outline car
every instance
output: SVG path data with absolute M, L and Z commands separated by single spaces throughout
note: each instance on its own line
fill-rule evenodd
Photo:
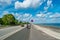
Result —
M 27 28 L 30 29 L 31 28 L 31 24 L 27 24 Z

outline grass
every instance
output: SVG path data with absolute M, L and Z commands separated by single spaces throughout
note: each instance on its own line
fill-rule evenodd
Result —
M 7 28 L 7 27 L 18 26 L 16 25 L 2 25 L 1 24 L 0 29 Z
M 7 28 L 9 26 L 0 26 L 0 29 Z

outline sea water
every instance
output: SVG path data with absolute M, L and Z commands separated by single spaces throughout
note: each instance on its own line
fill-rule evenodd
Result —
M 60 23 L 39 23 L 41 24 L 36 24 L 42 26 L 46 26 L 49 27 L 47 26 L 52 27 L 60 28 Z

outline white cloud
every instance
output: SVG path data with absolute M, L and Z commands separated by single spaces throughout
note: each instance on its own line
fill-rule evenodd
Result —
M 0 0 L 0 4 L 7 3 L 7 4 L 11 4 L 11 1 L 13 0 Z
M 20 20 L 22 16 L 20 13 L 12 13 L 15 17 L 16 19 L 20 21 Z
M 20 20 L 21 19 L 21 15 L 16 18 L 18 20 Z
M 45 9 L 46 13 L 49 7 L 53 7 L 52 0 L 47 0 L 47 6 L 44 7 L 44 11 Z
M 0 6 L 3 6 L 4 7 L 11 4 L 13 1 L 17 1 L 15 0 L 0 0 Z
M 60 23 L 60 13 L 56 12 L 55 13 L 49 12 L 45 14 L 43 13 L 36 14 L 36 17 L 33 19 L 38 23 Z
M 45 14 L 44 12 L 40 12 L 39 14 L 36 14 L 36 17 L 44 18 L 42 17 L 46 18 L 49 17 L 52 13 L 53 12 L 49 12 Z
M 27 22 L 28 20 L 29 22 L 32 17 L 32 14 L 28 13 L 24 13 L 26 14 L 23 14 L 23 16 L 22 20 Z
M 3 15 L 8 14 L 10 13 L 7 11 L 3 11 Z
M 15 13 L 15 16 L 19 16 L 20 14 L 19 13 Z
M 44 10 L 47 11 L 49 7 L 45 6 L 47 7 L 44 7 Z
M 36 14 L 37 17 L 45 17 L 45 14 Z
M 30 2 L 27 0 L 28 1 L 25 0 L 23 3 L 18 1 L 16 2 L 15 3 L 15 7 L 16 9 L 21 8 L 26 8 L 30 6 Z M 28 4 L 28 2 L 29 2 L 29 3 Z
M 14 15 L 17 20 L 22 21 L 29 21 L 29 19 L 33 16 L 31 14 L 27 13 L 22 14 L 18 13 L 10 13 Z
M 42 17 L 47 18 L 56 18 L 60 17 L 60 13 L 56 12 L 57 13 L 49 12 L 45 13 L 41 12 L 38 14 L 36 14 L 36 17 L 44 18 Z
M 60 17 L 60 13 L 56 12 L 55 14 L 48 16 L 51 18 L 56 18 Z
M 48 0 L 47 2 L 47 6 L 50 6 L 52 4 L 52 0 Z
M 31 14 L 27 13 L 26 13 L 22 16 L 27 17 L 31 16 Z
M 45 0 L 25 0 L 22 2 L 16 1 L 15 4 L 15 9 L 24 8 L 33 7 L 34 8 L 42 4 Z

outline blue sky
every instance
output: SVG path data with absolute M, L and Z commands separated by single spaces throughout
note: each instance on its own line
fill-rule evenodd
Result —
M 22 21 L 29 21 L 29 23 L 31 19 L 32 20 L 33 18 L 35 24 L 36 23 L 60 23 L 60 0 L 0 0 L 0 18 L 4 16 L 2 15 L 9 14 L 13 14 L 17 20 Z

